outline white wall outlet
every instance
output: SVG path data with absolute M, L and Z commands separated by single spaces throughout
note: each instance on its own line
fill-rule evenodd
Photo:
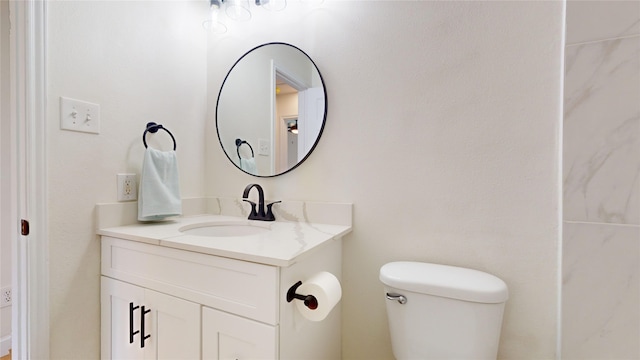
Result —
M 60 125 L 61 129 L 66 130 L 93 133 L 98 134 L 100 131 L 100 105 L 78 100 L 62 97 L 60 99 Z
M 12 291 L 11 287 L 3 287 L 5 288 L 0 289 L 0 307 L 10 306 L 12 303 Z
M 118 201 L 128 201 L 137 200 L 137 189 L 136 174 L 117 174 L 117 187 L 118 195 L 117 197 Z
M 265 139 L 259 139 L 259 145 L 258 154 L 260 155 L 264 155 L 269 156 L 270 154 L 270 141 Z

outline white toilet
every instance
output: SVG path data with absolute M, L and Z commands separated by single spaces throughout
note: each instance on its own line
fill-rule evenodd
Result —
M 480 271 L 450 266 L 417 262 L 391 262 L 380 268 L 380 280 L 384 284 L 387 301 L 386 306 L 394 356 L 397 360 L 434 359 L 488 359 L 495 360 L 497 356 L 504 306 L 508 298 L 507 286 L 502 280 L 494 276 Z

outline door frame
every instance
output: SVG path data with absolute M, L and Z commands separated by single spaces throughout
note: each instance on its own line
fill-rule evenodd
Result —
M 49 358 L 49 280 L 47 208 L 46 105 L 46 0 L 10 0 L 10 19 L 11 23 L 10 46 L 10 112 L 10 126 L 15 133 L 14 142 L 11 146 L 13 160 L 11 166 L 12 177 L 16 180 L 12 186 L 17 194 L 17 209 L 12 209 L 16 226 L 15 235 L 12 240 L 12 283 L 13 293 L 12 316 L 12 357 L 22 359 Z M 29 236 L 20 235 L 20 219 L 28 219 L 30 226 Z
M 294 114 L 290 115 L 280 115 L 278 123 L 276 127 L 277 134 L 276 138 L 278 151 L 276 153 L 277 155 L 276 160 L 276 172 L 279 173 L 285 172 L 290 169 L 288 155 L 288 133 L 287 123 L 291 120 L 298 120 L 298 114 Z M 298 162 L 298 158 L 296 158 L 296 163 Z M 297 147 L 296 152 L 297 154 Z
M 300 101 L 300 96 L 298 99 L 298 112 L 294 115 L 279 115 L 277 109 L 277 101 L 276 86 L 278 78 L 282 79 L 289 85 L 298 91 L 298 94 L 311 87 L 281 64 L 279 64 L 273 59 L 271 59 L 271 75 L 270 73 L 271 80 L 270 92 L 271 120 L 270 139 L 271 143 L 270 156 L 270 162 L 271 174 L 282 173 L 291 169 L 288 165 L 281 162 L 281 157 L 278 153 L 281 147 L 282 137 L 282 118 L 296 116 L 299 120 L 300 113 L 305 111 L 304 107 L 305 103 Z

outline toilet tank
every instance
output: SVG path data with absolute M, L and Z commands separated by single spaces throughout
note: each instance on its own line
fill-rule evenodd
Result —
M 416 262 L 393 262 L 384 265 L 380 270 L 380 279 L 385 288 L 386 305 L 394 357 L 399 360 L 412 359 L 496 359 L 497 355 L 504 307 L 508 297 L 507 285 L 502 280 L 490 274 L 475 270 L 444 265 Z

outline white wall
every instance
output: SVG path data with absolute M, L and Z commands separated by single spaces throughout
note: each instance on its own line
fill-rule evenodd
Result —
M 328 119 L 319 145 L 304 164 L 292 172 L 276 178 L 259 179 L 240 172 L 228 161 L 217 142 L 207 142 L 207 194 L 239 197 L 245 185 L 253 181 L 264 185 L 267 198 L 354 202 L 354 232 L 344 238 L 343 280 L 343 358 L 348 359 L 392 359 L 383 292 L 377 274 L 385 262 L 404 259 L 450 264 L 487 271 L 504 279 L 510 288 L 500 349 L 500 359 L 554 359 L 557 335 L 558 244 L 560 239 L 559 164 L 560 149 L 563 6 L 562 2 L 526 2 L 326 1 L 321 7 L 311 11 L 292 1 L 283 13 L 255 12 L 251 23 L 227 24 L 230 31 L 209 41 L 209 104 L 215 104 L 217 91 L 227 71 L 245 51 L 263 42 L 282 41 L 298 46 L 314 59 L 324 78 L 328 94 Z M 214 109 L 209 108 L 208 134 L 215 135 Z
M 567 41 L 565 61 L 564 167 L 564 197 L 562 359 L 604 358 L 613 359 L 640 359 L 640 87 L 640 1 L 570 1 L 567 5 Z
M 11 285 L 11 231 L 16 229 L 15 221 L 9 216 L 11 203 L 10 160 L 10 136 L 11 132 L 9 118 L 9 28 L 9 7 L 7 1 L 0 1 L 0 79 L 0 91 L 3 95 L 0 99 L 0 165 L 1 169 L 0 188 L 0 212 L 1 216 L 0 221 L 0 289 Z M 11 305 L 0 309 L 0 356 L 5 355 L 4 350 L 10 346 L 11 324 Z
M 142 134 L 148 121 L 164 124 L 176 137 L 182 197 L 202 196 L 204 192 L 204 141 L 216 141 L 215 133 L 206 139 L 203 135 L 206 112 L 206 35 L 201 25 L 209 10 L 206 1 L 189 1 L 48 1 L 48 17 L 47 90 L 49 199 L 48 204 L 50 237 L 51 357 L 55 359 L 94 359 L 99 357 L 100 302 L 99 295 L 100 247 L 95 231 L 94 204 L 104 202 L 116 202 L 116 174 L 126 172 L 139 173 L 143 155 Z M 75 98 L 100 104 L 102 120 L 100 135 L 59 130 L 59 96 Z M 171 141 L 166 133 L 160 132 L 155 135 L 147 135 L 147 142 L 155 147 L 169 148 Z

